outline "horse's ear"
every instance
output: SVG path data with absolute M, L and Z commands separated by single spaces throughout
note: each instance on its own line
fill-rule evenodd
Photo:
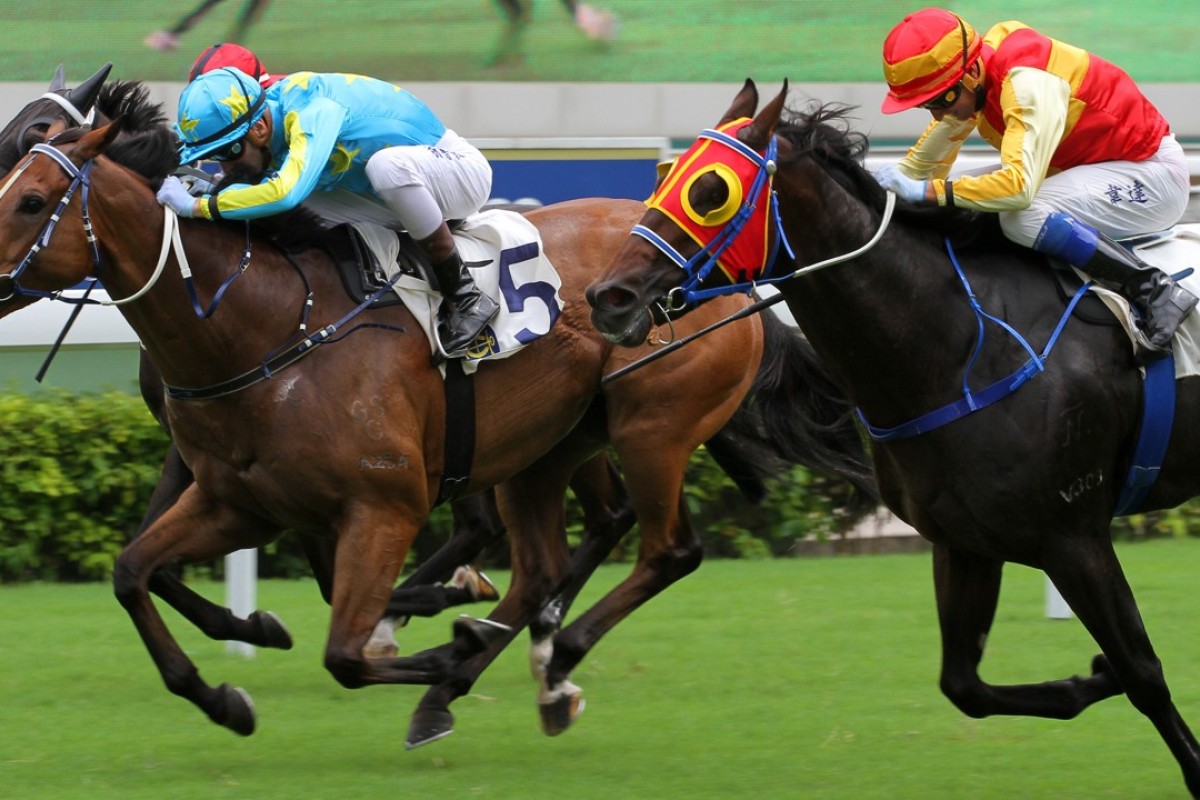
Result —
M 85 115 L 90 110 L 97 100 L 100 91 L 113 65 L 110 61 L 83 83 L 68 92 L 66 99 L 81 115 Z
M 84 135 L 79 141 L 79 145 L 75 150 L 76 157 L 81 161 L 88 161 L 103 153 L 120 132 L 123 124 L 123 117 L 117 116 L 110 124 L 93 129 Z
M 718 123 L 717 127 L 737 119 L 753 116 L 758 104 L 758 93 L 755 83 L 751 78 L 747 78 L 743 86 L 734 99 L 731 105 Z
M 65 71 L 64 66 L 61 62 L 57 67 L 53 78 L 48 88 L 48 92 L 56 92 L 65 88 Z
M 740 132 L 739 137 L 747 145 L 756 149 L 765 148 L 779 122 L 788 92 L 788 82 L 785 78 L 781 92 L 764 107 L 755 117 L 752 123 Z

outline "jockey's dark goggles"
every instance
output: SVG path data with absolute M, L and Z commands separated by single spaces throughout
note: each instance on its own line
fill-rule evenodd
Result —
M 964 87 L 961 81 L 953 85 L 944 93 L 921 104 L 919 107 L 923 109 L 934 111 L 947 109 L 954 105 L 961 95 Z
M 204 158 L 206 159 L 221 162 L 236 160 L 242 153 L 244 149 L 244 139 L 239 139 L 213 152 Z

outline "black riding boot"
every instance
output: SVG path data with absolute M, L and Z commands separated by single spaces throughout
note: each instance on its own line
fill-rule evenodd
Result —
M 1175 331 L 1197 304 L 1198 299 L 1164 272 L 1143 262 L 1129 251 L 1101 234 L 1096 249 L 1085 265 L 1076 265 L 1103 285 L 1119 293 L 1131 302 L 1140 315 L 1139 325 L 1145 341 L 1139 341 L 1145 351 L 1138 356 L 1143 360 L 1151 360 L 1166 354 Z
M 443 299 L 439 315 L 440 319 L 438 334 L 443 349 L 450 358 L 465 355 L 466 349 L 495 317 L 499 309 L 498 303 L 479 290 L 469 270 L 456 250 L 447 258 L 433 267 Z

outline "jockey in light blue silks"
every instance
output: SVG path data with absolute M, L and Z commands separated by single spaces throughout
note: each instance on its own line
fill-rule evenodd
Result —
M 445 220 L 470 217 L 486 202 L 491 190 L 491 167 L 480 151 L 449 128 L 416 96 L 389 83 L 360 75 L 304 72 L 291 74 L 265 91 L 255 79 L 231 66 L 200 75 L 185 88 L 179 102 L 176 132 L 182 143 L 181 164 L 206 159 L 224 162 L 226 173 L 263 176 L 257 184 L 236 183 L 214 194 L 192 197 L 178 180 L 170 177 L 159 191 L 159 200 L 182 216 L 236 220 L 257 218 L 293 209 L 315 191 L 339 189 L 380 198 L 428 255 L 443 298 L 439 333 L 445 353 L 460 356 L 497 313 L 497 303 L 479 291 L 457 251 Z

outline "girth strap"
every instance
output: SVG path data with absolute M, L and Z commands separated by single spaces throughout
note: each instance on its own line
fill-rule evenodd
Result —
M 1174 351 L 1169 351 L 1167 356 L 1155 360 L 1146 365 L 1144 378 L 1141 428 L 1130 468 L 1117 503 L 1113 517 L 1137 513 L 1158 476 L 1172 432 L 1176 395 Z
M 444 431 L 444 467 L 436 505 L 456 499 L 470 482 L 476 438 L 476 412 L 473 375 L 464 371 L 461 359 L 451 359 L 446 362 L 446 371 L 444 383 L 446 409 Z

